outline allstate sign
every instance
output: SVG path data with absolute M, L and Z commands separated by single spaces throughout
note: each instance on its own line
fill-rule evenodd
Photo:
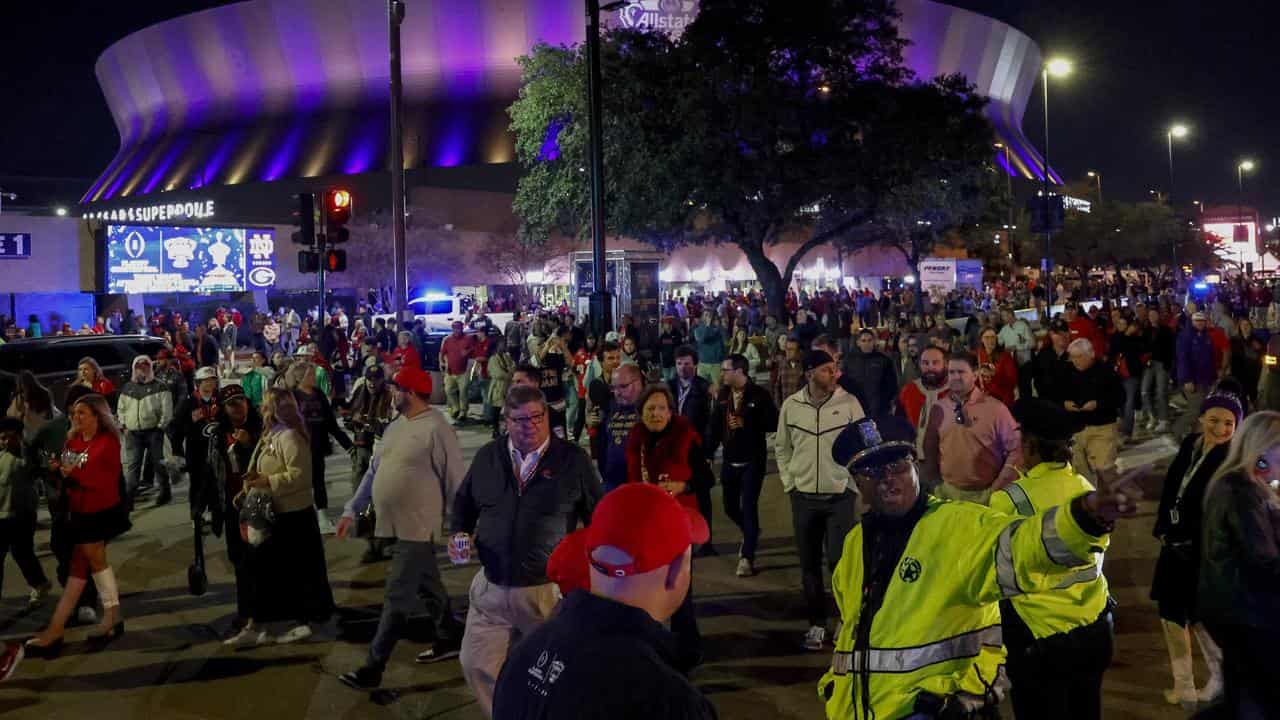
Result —
M 633 0 L 618 10 L 617 24 L 627 29 L 653 29 L 665 31 L 674 36 L 682 33 L 685 27 L 693 21 L 697 14 L 698 8 L 698 0 Z

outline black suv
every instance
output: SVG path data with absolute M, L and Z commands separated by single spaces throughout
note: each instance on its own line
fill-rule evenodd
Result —
M 130 379 L 132 363 L 136 356 L 144 354 L 152 357 L 165 346 L 163 339 L 144 335 L 78 335 L 14 340 L 0 346 L 0 408 L 7 408 L 15 390 L 18 374 L 23 370 L 31 370 L 42 384 L 52 391 L 56 405 L 61 406 L 67 387 L 76 380 L 80 359 L 90 357 L 98 362 L 106 376 L 119 388 Z

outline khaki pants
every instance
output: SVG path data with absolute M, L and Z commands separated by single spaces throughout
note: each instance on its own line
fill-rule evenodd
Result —
M 1097 426 L 1087 426 L 1073 436 L 1072 466 L 1076 472 L 1096 481 L 1099 472 L 1113 469 L 1117 458 L 1117 447 L 1116 422 L 1105 425 Z
M 562 596 L 554 583 L 528 587 L 506 587 L 489 582 L 482 569 L 474 577 L 469 590 L 469 607 L 461 650 L 460 663 L 464 677 L 486 717 L 492 717 L 493 697 L 496 681 L 511 647 L 548 618 Z
M 981 505 L 988 505 L 992 492 L 991 488 L 979 490 L 964 490 L 943 482 L 938 485 L 932 492 L 935 497 L 948 500 L 969 502 Z
M 449 413 L 455 421 L 467 417 L 468 407 L 468 375 L 465 373 L 457 375 L 446 373 L 444 376 L 446 401 Z

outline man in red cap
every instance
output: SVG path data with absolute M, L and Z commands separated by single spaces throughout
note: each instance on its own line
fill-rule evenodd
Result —
M 356 516 L 372 505 L 375 511 L 375 538 L 396 538 L 387 579 L 381 618 L 364 665 L 338 677 L 350 687 L 365 691 L 379 686 L 386 665 L 420 597 L 425 597 L 432 612 L 436 635 L 433 647 L 419 655 L 419 662 L 435 662 L 459 656 L 463 627 L 453 616 L 448 594 L 441 578 L 435 555 L 445 512 L 460 490 L 466 470 L 457 436 L 447 420 L 429 404 L 433 385 L 429 374 L 418 367 L 404 367 L 392 379 L 392 401 L 399 415 L 383 432 L 382 442 L 376 447 L 367 470 L 353 498 L 346 505 L 337 528 L 337 537 L 346 539 Z
M 682 603 L 690 585 L 692 546 L 707 542 L 709 534 L 704 518 L 655 485 L 627 484 L 607 495 L 596 508 L 591 525 L 565 537 L 548 562 L 548 573 L 567 594 L 558 613 L 514 647 L 499 677 L 494 695 L 494 717 L 509 720 L 567 718 L 621 720 L 627 718 L 716 719 L 716 709 L 676 668 L 673 636 L 662 626 Z

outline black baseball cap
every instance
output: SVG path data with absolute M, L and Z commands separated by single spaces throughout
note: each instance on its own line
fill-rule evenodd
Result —
M 805 371 L 810 371 L 829 363 L 834 363 L 834 359 L 827 351 L 815 350 L 806 354 L 803 361 L 803 366 Z

